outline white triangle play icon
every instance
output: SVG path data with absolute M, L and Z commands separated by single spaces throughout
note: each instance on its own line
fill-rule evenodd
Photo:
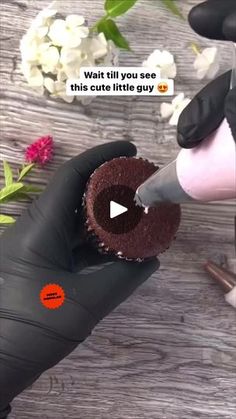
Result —
M 110 217 L 111 219 L 116 217 L 128 211 L 128 209 L 122 205 L 114 201 L 110 201 Z

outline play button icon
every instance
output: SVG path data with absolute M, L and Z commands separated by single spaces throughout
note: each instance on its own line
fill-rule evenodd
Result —
M 110 217 L 111 219 L 116 217 L 128 211 L 128 208 L 114 201 L 110 201 Z
M 137 206 L 134 200 L 135 190 L 132 189 L 124 185 L 116 185 L 112 186 L 109 186 L 103 189 L 97 196 L 93 205 L 93 213 L 97 224 L 104 230 L 113 234 L 124 234 L 130 231 L 136 227 L 143 215 L 143 211 L 141 207 Z

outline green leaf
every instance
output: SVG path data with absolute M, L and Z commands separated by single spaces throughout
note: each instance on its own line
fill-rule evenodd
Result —
M 38 193 L 42 192 L 42 189 L 38 187 L 31 185 L 24 185 L 20 192 L 28 194 L 29 193 Z
M 2 189 L 0 191 L 0 201 L 5 201 L 9 199 L 9 197 L 13 197 L 15 193 L 19 191 L 24 187 L 23 183 L 13 183 L 10 185 L 6 186 Z
M 131 8 L 132 8 L 137 1 L 138 0 L 106 0 L 105 2 L 105 6 L 104 6 L 107 13 L 110 17 L 115 17 L 119 16 L 123 14 Z
M 19 181 L 23 179 L 32 169 L 35 165 L 33 162 L 32 164 L 26 165 L 28 166 L 23 166 L 22 170 L 20 171 L 19 176 L 17 180 Z
M 0 224 L 10 224 L 15 223 L 15 219 L 13 217 L 1 214 L 0 215 Z
M 161 0 L 162 2 L 166 7 L 168 9 L 175 15 L 179 17 L 184 20 L 184 17 L 180 11 L 174 0 Z
M 13 196 L 12 198 L 6 199 L 8 200 L 4 202 L 9 202 L 14 200 L 15 201 L 32 201 L 32 197 L 26 193 L 20 192 L 16 192 Z
M 109 19 L 102 21 L 98 24 L 97 28 L 99 33 L 103 32 L 107 40 L 112 40 L 116 46 L 123 49 L 130 50 L 130 48 L 127 40 L 123 37 L 114 21 L 110 19 Z
M 5 186 L 8 186 L 13 183 L 13 175 L 12 170 L 10 166 L 7 162 L 8 161 L 3 161 L 4 172 L 5 182 Z

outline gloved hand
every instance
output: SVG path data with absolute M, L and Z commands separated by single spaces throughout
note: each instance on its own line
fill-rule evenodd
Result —
M 194 147 L 216 130 L 225 117 L 230 125 L 233 136 L 236 142 L 236 87 L 229 91 L 230 84 L 231 70 L 211 82 L 202 90 L 198 93 L 186 108 L 182 112 L 178 122 L 177 133 L 177 139 L 180 146 L 184 148 L 190 148 Z M 196 6 L 190 11 L 189 18 L 190 25 L 198 34 L 211 39 L 222 40 L 226 40 L 236 42 L 236 0 L 208 0 Z
M 1 238 L 0 308 L 1 319 L 0 356 L 0 418 L 4 418 L 9 409 L 9 404 L 14 397 L 37 379 L 43 371 L 53 366 L 72 351 L 87 337 L 98 322 L 123 301 L 158 268 L 159 263 L 156 259 L 141 263 L 117 261 L 96 272 L 85 274 L 80 270 L 86 266 L 109 261 L 108 257 L 99 255 L 97 251 L 89 247 L 85 238 L 81 204 L 86 182 L 93 171 L 104 162 L 119 156 L 132 156 L 136 154 L 135 146 L 129 142 L 117 141 L 93 148 L 67 162 L 59 170 L 45 191 L 32 204 L 13 226 L 8 228 Z M 63 288 L 65 295 L 65 302 L 58 309 L 48 309 L 40 302 L 40 292 L 46 284 L 57 284 Z

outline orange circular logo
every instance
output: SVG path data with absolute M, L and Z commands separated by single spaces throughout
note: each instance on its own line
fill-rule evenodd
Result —
M 56 284 L 48 284 L 41 289 L 40 296 L 40 300 L 41 302 L 46 308 L 51 309 L 56 309 L 60 307 L 64 302 L 65 298 L 65 294 L 63 288 L 60 286 Z
M 160 82 L 157 87 L 157 90 L 161 93 L 166 93 L 168 90 L 168 84 L 165 82 Z

